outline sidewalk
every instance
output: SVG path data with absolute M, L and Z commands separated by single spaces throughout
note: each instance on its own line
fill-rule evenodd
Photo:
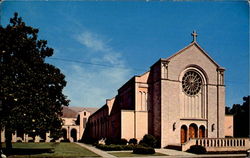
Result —
M 75 143 L 91 151 L 104 158 L 116 158 L 116 157 L 112 155 L 107 153 L 107 152 L 100 150 L 92 146 L 87 145 L 82 143 Z
M 157 152 L 171 156 L 182 156 L 187 157 L 185 156 L 189 157 L 193 157 L 197 154 L 188 153 L 188 152 L 179 151 L 171 149 L 155 149 L 156 153 Z

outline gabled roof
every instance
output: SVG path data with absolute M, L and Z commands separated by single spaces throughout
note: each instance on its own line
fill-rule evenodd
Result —
M 90 114 L 90 115 L 94 113 L 94 112 L 98 110 L 98 108 L 88 107 L 70 107 L 64 106 L 62 111 L 63 113 L 62 117 L 67 118 L 76 118 L 78 115 L 78 113 L 85 110 L 89 112 Z
M 78 114 L 77 112 L 69 108 L 70 107 L 63 106 L 62 113 L 63 113 L 62 117 L 65 118 L 76 118 Z
M 91 114 L 98 110 L 100 108 L 88 107 L 69 107 L 70 109 L 78 113 L 79 112 L 83 111 L 87 111 Z
M 204 49 L 203 50 L 195 40 L 194 42 L 193 42 L 187 46 L 171 56 L 166 59 L 166 60 L 170 60 L 174 57 L 180 54 L 187 49 L 194 45 L 199 49 L 200 49 L 203 54 L 213 63 L 217 66 L 215 67 L 222 68 L 207 54 L 209 53 L 206 53 Z

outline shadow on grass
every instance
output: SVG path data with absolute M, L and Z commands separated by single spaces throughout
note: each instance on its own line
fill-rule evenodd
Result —
M 33 155 L 37 154 L 50 153 L 54 153 L 55 151 L 55 149 L 53 148 L 13 148 L 8 150 L 4 148 L 3 150 L 3 154 L 4 152 L 7 156 L 14 155 Z

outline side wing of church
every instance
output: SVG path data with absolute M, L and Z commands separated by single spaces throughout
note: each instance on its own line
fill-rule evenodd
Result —
M 85 131 L 85 135 L 96 139 L 109 138 L 119 139 L 124 138 L 128 140 L 132 138 L 139 140 L 146 134 L 151 134 L 161 141 L 161 147 L 172 145 L 181 145 L 191 138 L 224 138 L 225 102 L 225 94 L 224 73 L 225 69 L 219 66 L 198 44 L 194 37 L 194 41 L 186 47 L 168 58 L 162 58 L 150 67 L 150 70 L 139 76 L 135 76 L 128 81 L 118 90 L 118 94 L 114 98 L 107 100 L 105 105 L 89 117 L 88 125 Z

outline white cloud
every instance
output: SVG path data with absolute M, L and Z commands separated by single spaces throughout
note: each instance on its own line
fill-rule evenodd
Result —
M 84 47 L 88 48 L 90 51 L 84 52 L 90 62 L 99 63 L 105 65 L 110 65 L 110 67 L 106 67 L 91 65 L 84 65 L 73 63 L 69 66 L 68 71 L 64 72 L 66 75 L 66 79 L 68 83 L 64 91 L 71 101 L 70 105 L 75 106 L 101 106 L 105 104 L 106 99 L 113 97 L 117 94 L 117 89 L 123 85 L 131 76 L 131 70 L 126 66 L 126 62 L 122 57 L 122 53 L 114 49 L 103 41 L 106 41 L 98 35 L 90 32 L 86 31 L 75 37 L 76 40 Z M 99 52 L 93 54 L 93 50 L 94 51 Z
M 81 34 L 76 36 L 77 41 L 79 42 L 86 47 L 95 51 L 106 51 L 104 52 L 108 51 L 108 49 L 105 44 L 104 41 L 102 41 L 98 35 L 87 31 L 83 32 L 85 33 L 81 33 Z

